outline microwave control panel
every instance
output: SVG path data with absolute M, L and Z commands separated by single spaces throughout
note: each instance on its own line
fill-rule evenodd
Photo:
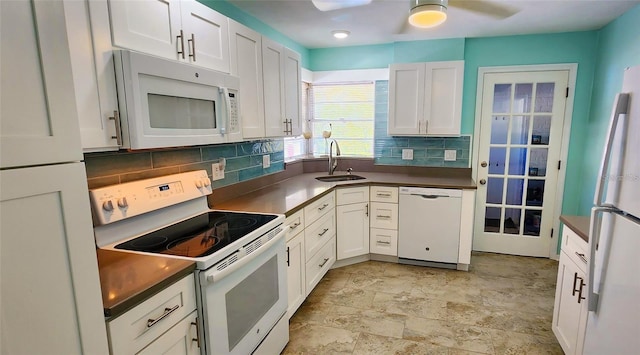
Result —
M 240 127 L 238 109 L 238 102 L 237 97 L 238 93 L 237 90 L 229 90 L 229 121 L 229 131 L 234 133 L 240 131 Z

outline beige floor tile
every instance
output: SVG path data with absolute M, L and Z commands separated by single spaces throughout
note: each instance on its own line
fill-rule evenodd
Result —
M 354 274 L 347 283 L 348 287 L 359 288 L 373 291 L 391 293 L 397 293 L 408 292 L 415 286 L 414 279 L 415 278 L 402 276 L 393 277 L 389 277 L 381 275 L 380 276 L 361 274 Z
M 372 307 L 375 294 L 374 291 L 358 288 L 345 287 L 340 289 L 322 290 L 316 291 L 315 289 L 308 297 L 309 302 L 319 302 L 337 305 L 348 306 L 367 309 Z
M 403 335 L 404 339 L 428 343 L 448 347 L 477 352 L 485 354 L 492 354 L 494 352 L 490 334 L 488 329 L 480 327 L 436 320 L 426 319 L 414 317 L 408 317 L 405 324 L 405 329 Z
M 424 318 L 445 320 L 447 315 L 447 302 L 445 301 L 405 292 L 397 294 L 393 294 L 381 292 L 377 292 L 373 300 L 373 308 L 381 312 L 419 317 Z
M 324 321 L 325 325 L 337 328 L 346 329 L 356 332 L 363 332 L 397 338 L 402 338 L 406 316 L 384 313 L 373 310 L 365 310 L 352 307 L 336 306 L 328 310 L 328 314 Z
M 385 355 L 389 354 L 406 355 L 425 355 L 429 354 L 446 355 L 449 353 L 447 348 L 434 345 L 407 340 L 365 333 L 361 333 L 357 341 L 353 354 L 364 355 Z
M 290 327 L 290 340 L 282 354 L 350 354 L 353 352 L 359 333 L 350 331 L 345 329 L 333 328 L 319 325 L 307 324 L 292 324 Z
M 551 339 L 547 337 L 540 337 L 528 334 L 497 330 L 491 330 L 490 332 L 496 354 L 552 354 L 563 355 L 562 349 L 555 339 L 556 338 Z

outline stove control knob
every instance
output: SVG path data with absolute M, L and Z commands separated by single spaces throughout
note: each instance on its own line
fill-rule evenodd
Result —
M 114 210 L 113 202 L 110 200 L 108 200 L 104 202 L 102 206 L 104 210 L 110 212 Z
M 207 187 L 211 185 L 211 180 L 208 178 L 204 178 L 204 186 Z
M 197 188 L 202 188 L 203 186 L 202 180 L 196 180 L 195 184 Z
M 117 203 L 119 208 L 124 208 L 128 207 L 128 203 L 126 197 L 119 198 Z

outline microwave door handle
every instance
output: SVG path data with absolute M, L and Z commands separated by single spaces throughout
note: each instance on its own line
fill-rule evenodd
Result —
M 620 115 L 628 113 L 628 109 L 629 93 L 620 93 L 616 95 L 615 102 L 606 139 L 606 143 L 601 162 L 600 169 L 596 185 L 596 192 L 594 196 L 594 205 L 599 206 L 602 204 L 604 197 L 604 192 L 605 186 L 604 182 L 607 178 L 606 174 L 610 174 L 609 169 L 611 154 L 613 147 L 613 142 L 619 120 Z
M 226 128 L 228 124 L 230 113 L 230 109 L 231 105 L 229 96 L 229 92 L 228 88 L 224 87 L 220 87 L 220 91 L 224 99 L 224 106 L 225 104 L 224 113 L 224 118 L 220 120 L 221 124 L 221 126 L 220 131 L 222 135 L 226 135 Z

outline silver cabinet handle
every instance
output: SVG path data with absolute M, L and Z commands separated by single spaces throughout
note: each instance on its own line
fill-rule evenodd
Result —
M 115 131 L 116 135 L 111 137 L 112 139 L 116 139 L 117 143 L 118 146 L 122 146 L 122 135 L 121 124 L 120 120 L 119 111 L 115 110 L 114 109 L 114 113 L 112 117 L 109 117 L 109 120 L 113 120 L 114 121 Z
M 368 218 L 369 215 L 369 206 L 370 205 L 366 204 L 365 209 L 365 213 Z
M 165 308 L 164 313 L 159 317 L 155 319 L 148 319 L 147 324 L 147 328 L 150 328 L 156 324 L 160 321 L 168 316 L 175 311 L 180 308 L 179 304 L 171 308 Z
M 324 261 L 320 264 L 319 265 L 320 269 L 321 268 L 329 261 L 329 258 L 324 258 Z
M 322 236 L 328 232 L 329 230 L 329 228 L 325 228 L 322 232 L 318 234 L 318 236 Z
M 182 59 L 185 59 L 184 41 L 184 37 L 183 30 L 180 30 L 180 34 L 178 35 L 176 39 L 178 40 L 179 38 L 180 42 L 180 49 L 181 50 L 177 51 L 177 54 L 181 55 Z
M 289 226 L 290 230 L 294 230 L 295 229 L 302 224 L 299 222 L 297 222 Z
M 321 211 L 325 209 L 325 208 L 329 206 L 330 205 L 325 203 L 323 206 L 319 207 L 318 208 L 319 211 Z
M 391 197 L 391 194 L 389 193 L 377 193 L 376 196 L 381 197 Z
M 381 215 L 377 215 L 376 218 L 381 219 L 389 219 L 393 218 L 391 216 Z
M 379 244 L 383 244 L 390 245 L 391 243 L 387 241 L 382 241 L 378 240 L 377 243 Z
M 198 319 L 197 317 L 195 322 L 191 322 L 191 325 L 194 325 L 196 328 L 196 338 L 192 338 L 192 341 L 195 341 L 197 345 L 198 348 L 200 348 L 200 340 L 199 336 Z
M 196 56 L 195 41 L 195 37 L 193 33 L 191 35 L 191 39 L 187 40 L 190 45 L 190 52 L 189 57 L 192 57 L 194 62 L 196 61 Z
M 576 256 L 577 256 L 586 264 L 587 264 L 587 260 L 585 256 L 585 254 L 581 253 L 575 252 Z

